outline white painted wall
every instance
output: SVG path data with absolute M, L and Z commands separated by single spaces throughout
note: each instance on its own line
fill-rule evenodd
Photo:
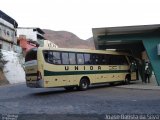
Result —
M 1 23 L 12 29 L 14 29 L 14 26 L 10 23 L 6 21 L 1 18 L 0 19 L 0 23 Z
M 6 21 L 0 18 L 0 37 L 9 41 L 11 41 L 15 43 L 17 43 L 17 40 L 15 35 L 15 31 L 16 31 L 13 25 Z
M 19 37 L 21 35 L 25 35 L 27 39 L 32 39 L 33 41 L 37 41 L 37 32 L 35 31 L 32 30 L 34 29 L 27 29 L 29 28 L 25 29 L 26 28 L 22 29 L 24 28 L 18 28 L 17 31 L 17 37 Z
M 4 56 L 4 58 L 7 62 L 8 61 L 6 65 L 5 63 L 4 71 L 3 69 L 5 76 L 9 82 L 10 84 L 19 83 L 25 82 L 25 73 L 23 68 L 20 63 L 18 58 L 18 54 L 12 51 L 5 51 L 3 50 L 2 52 Z

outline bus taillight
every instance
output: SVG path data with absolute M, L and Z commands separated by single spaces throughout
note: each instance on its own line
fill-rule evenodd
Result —
M 42 78 L 41 72 L 39 71 L 37 71 L 37 80 L 41 80 Z

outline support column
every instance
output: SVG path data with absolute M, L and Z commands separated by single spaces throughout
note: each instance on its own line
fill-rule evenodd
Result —
M 157 44 L 159 44 L 160 42 L 160 37 L 154 37 L 152 38 L 146 38 L 142 40 L 146 51 L 152 66 L 156 79 L 157 82 L 160 87 L 160 55 L 157 54 Z

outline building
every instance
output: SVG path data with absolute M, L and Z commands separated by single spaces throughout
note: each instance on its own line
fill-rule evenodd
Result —
M 96 49 L 113 49 L 126 51 L 126 50 L 131 52 L 133 56 L 139 58 L 141 61 L 139 65 L 140 70 L 139 71 L 142 78 L 143 80 L 144 78 L 144 76 L 145 66 L 147 62 L 150 62 L 152 68 L 154 72 L 158 84 L 160 87 L 160 71 L 159 73 L 160 67 L 160 24 L 154 24 L 152 25 L 148 25 L 128 26 L 110 27 L 94 28 L 92 29 L 94 41 Z
M 29 39 L 27 39 L 25 35 L 20 35 L 17 40 L 17 44 L 22 48 L 23 54 L 25 56 L 27 52 L 28 51 L 33 48 L 38 47 L 49 47 L 58 48 L 58 46 L 52 42 L 48 40 L 43 40 L 40 45 L 36 42 Z
M 27 38 L 28 40 L 36 42 L 37 44 L 41 44 L 41 42 L 45 40 L 44 33 L 45 35 L 44 31 L 39 28 L 29 27 L 18 27 L 17 30 L 17 37 L 19 37 L 21 35 L 25 35 L 26 36 L 26 40 Z
M 0 49 L 7 50 L 7 51 L 14 50 L 14 46 L 15 47 L 17 43 L 16 34 L 16 29 L 18 26 L 17 22 L 12 18 L 6 14 L 2 11 L 0 9 Z
M 57 48 L 58 46 L 52 42 L 48 40 L 45 40 L 44 33 L 45 35 L 44 31 L 39 28 L 22 27 L 21 27 L 20 26 L 17 30 L 18 42 L 18 44 L 21 48 L 22 46 L 22 49 L 25 56 L 26 52 L 32 48 L 37 47 L 52 47 Z
M 37 42 L 27 39 L 25 35 L 20 35 L 17 40 L 17 44 L 22 48 L 23 54 L 25 56 L 27 51 L 29 51 L 31 49 L 39 46 L 39 44 L 37 44 Z

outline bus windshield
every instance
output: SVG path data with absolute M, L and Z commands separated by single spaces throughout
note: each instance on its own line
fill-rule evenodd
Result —
M 35 48 L 31 49 L 31 50 L 27 52 L 25 59 L 25 62 L 35 60 L 37 60 L 37 48 Z

